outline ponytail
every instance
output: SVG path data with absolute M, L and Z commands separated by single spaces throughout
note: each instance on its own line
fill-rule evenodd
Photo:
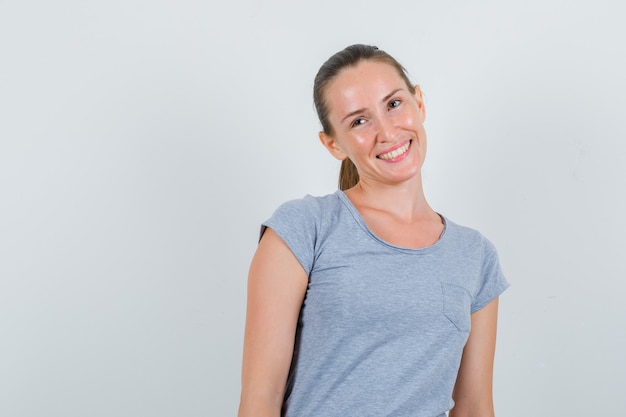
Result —
M 342 161 L 340 170 L 339 179 L 339 189 L 343 191 L 353 187 L 358 183 L 359 179 L 359 175 L 356 167 L 352 161 L 348 157 Z

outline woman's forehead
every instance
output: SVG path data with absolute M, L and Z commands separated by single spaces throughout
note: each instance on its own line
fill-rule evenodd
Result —
M 330 84 L 335 84 L 337 87 L 342 86 L 344 87 L 353 85 L 366 87 L 374 81 L 382 81 L 403 83 L 403 79 L 398 73 L 395 67 L 387 63 L 370 60 L 364 60 L 353 66 L 346 68 L 340 72 Z
M 352 104 L 356 101 L 371 100 L 381 100 L 393 91 L 399 89 L 408 91 L 406 84 L 395 68 L 387 63 L 372 61 L 364 61 L 354 66 L 344 70 L 328 85 L 327 96 L 331 109 L 336 106 L 341 107 Z

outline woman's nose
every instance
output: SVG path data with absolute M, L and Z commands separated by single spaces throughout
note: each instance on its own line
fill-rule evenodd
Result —
M 396 129 L 393 120 L 389 117 L 384 116 L 379 118 L 378 123 L 378 128 L 377 137 L 378 141 L 382 142 L 386 142 L 390 141 L 394 139 L 396 133 Z

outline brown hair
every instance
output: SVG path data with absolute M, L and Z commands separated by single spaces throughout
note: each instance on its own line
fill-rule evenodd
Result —
M 333 130 L 328 118 L 329 104 L 325 99 L 326 89 L 329 83 L 345 69 L 355 66 L 363 61 L 374 61 L 388 64 L 395 68 L 400 76 L 406 84 L 410 91 L 414 91 L 414 87 L 411 82 L 404 67 L 394 58 L 387 53 L 374 46 L 359 44 L 354 44 L 334 54 L 321 66 L 315 78 L 313 93 L 315 106 L 323 131 L 327 134 L 333 136 Z M 348 189 L 356 185 L 359 180 L 359 175 L 356 167 L 350 159 L 347 158 L 342 161 L 339 177 L 339 189 L 344 190 Z

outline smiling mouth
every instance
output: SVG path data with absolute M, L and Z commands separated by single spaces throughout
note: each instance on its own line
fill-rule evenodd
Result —
M 407 152 L 409 148 L 412 141 L 408 141 L 405 145 L 390 152 L 383 154 L 377 156 L 377 158 L 385 160 L 390 160 L 398 157 L 402 155 Z

